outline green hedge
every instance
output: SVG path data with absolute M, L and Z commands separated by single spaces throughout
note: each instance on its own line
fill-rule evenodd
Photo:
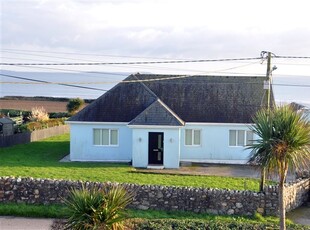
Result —
M 31 112 L 29 111 L 18 110 L 10 109 L 0 109 L 0 114 L 2 114 L 6 116 L 9 114 L 10 117 L 18 117 L 22 115 L 23 116 L 29 116 Z
M 156 220 L 135 220 L 131 222 L 134 228 L 134 229 L 145 230 L 185 230 L 189 229 L 202 230 L 233 230 L 231 229 L 240 230 L 256 230 L 275 229 L 279 229 L 278 224 L 272 223 L 246 223 L 238 221 L 229 221 L 211 220 L 207 221 L 199 220 L 188 220 L 166 219 L 158 219 Z M 310 229 L 310 227 L 295 224 L 291 224 L 286 227 L 289 229 L 302 230 L 306 229 Z
M 37 130 L 39 130 L 52 127 L 63 125 L 65 124 L 65 118 L 53 118 L 55 119 L 50 119 L 46 121 L 42 122 L 29 122 L 25 124 L 19 126 L 18 128 L 20 132 L 25 132 L 29 131 L 31 132 Z
M 16 110 L 12 109 L 0 109 L 0 114 L 3 114 L 7 116 L 9 112 L 9 115 L 11 118 L 16 117 L 21 117 L 19 116 L 28 117 L 31 115 L 31 111 Z M 70 117 L 69 113 L 65 112 L 50 112 L 52 113 L 47 113 L 49 114 L 49 118 L 59 118 Z

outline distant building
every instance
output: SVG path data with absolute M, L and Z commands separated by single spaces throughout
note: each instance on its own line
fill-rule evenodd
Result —
M 3 136 L 13 135 L 14 133 L 14 121 L 13 121 L 10 119 L 6 117 L 2 118 L 0 118 L 0 135 Z

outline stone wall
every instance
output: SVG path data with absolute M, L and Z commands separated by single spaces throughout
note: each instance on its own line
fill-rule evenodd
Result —
M 135 197 L 130 207 L 145 210 L 149 209 L 162 210 L 177 210 L 190 211 L 199 213 L 206 212 L 215 214 L 242 215 L 252 215 L 256 212 L 267 215 L 277 215 L 278 209 L 278 195 L 277 188 L 270 186 L 262 193 L 250 191 L 242 191 L 198 188 L 178 187 L 172 187 L 152 185 L 121 184 L 127 189 L 135 192 Z M 72 181 L 25 178 L 0 177 L 0 202 L 10 202 L 42 204 L 49 204 L 62 203 L 64 198 L 68 196 L 68 191 L 73 188 L 81 188 L 83 184 L 88 188 L 94 186 L 102 187 L 105 186 L 111 186 L 112 183 L 77 182 Z M 310 178 L 307 179 L 301 179 L 295 183 L 289 184 L 288 188 L 287 199 L 290 201 L 286 208 L 290 210 L 302 204 L 306 195 L 309 191 Z
M 310 177 L 307 179 L 299 179 L 295 182 L 287 184 L 285 190 L 286 209 L 287 211 L 288 212 L 300 206 L 308 201 L 309 201 L 310 195 L 309 197 L 310 191 Z

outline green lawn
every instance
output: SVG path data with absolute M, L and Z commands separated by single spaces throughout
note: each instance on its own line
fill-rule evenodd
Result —
M 246 189 L 258 191 L 259 185 L 259 180 L 255 179 L 251 179 L 209 176 L 189 176 L 161 174 L 141 173 L 137 172 L 134 168 L 125 164 L 97 163 L 83 163 L 79 162 L 61 163 L 58 161 L 69 153 L 69 134 L 51 138 L 41 141 L 0 149 L 0 176 L 12 176 L 59 179 L 65 179 L 89 181 L 102 181 L 122 182 L 142 184 L 152 184 L 182 186 L 203 187 L 243 190 L 246 183 Z

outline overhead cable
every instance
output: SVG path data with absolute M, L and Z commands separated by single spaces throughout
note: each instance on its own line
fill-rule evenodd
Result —
M 78 88 L 87 89 L 101 91 L 108 91 L 108 90 L 96 88 L 90 87 L 81 86 L 77 85 L 61 83 L 54 83 L 46 81 L 34 79 L 32 78 L 28 78 L 22 77 L 6 74 L 0 73 L 1 76 L 3 76 L 11 78 L 19 79 L 29 81 L 42 83 L 47 84 L 55 84 L 69 87 L 73 87 Z
M 56 65 L 64 65 L 73 66 L 80 65 L 78 66 L 95 65 L 133 65 L 154 64 L 172 64 L 189 63 L 193 63 L 214 62 L 219 62 L 234 61 L 255 60 L 261 60 L 261 57 L 252 57 L 248 58 L 237 58 L 217 59 L 207 59 L 187 60 L 180 60 L 160 61 L 146 61 L 126 62 L 90 62 L 62 63 L 0 63 L 0 65 L 13 66 L 19 66 L 17 65 L 28 66 L 43 65 L 47 66 L 52 65 L 58 66 Z

